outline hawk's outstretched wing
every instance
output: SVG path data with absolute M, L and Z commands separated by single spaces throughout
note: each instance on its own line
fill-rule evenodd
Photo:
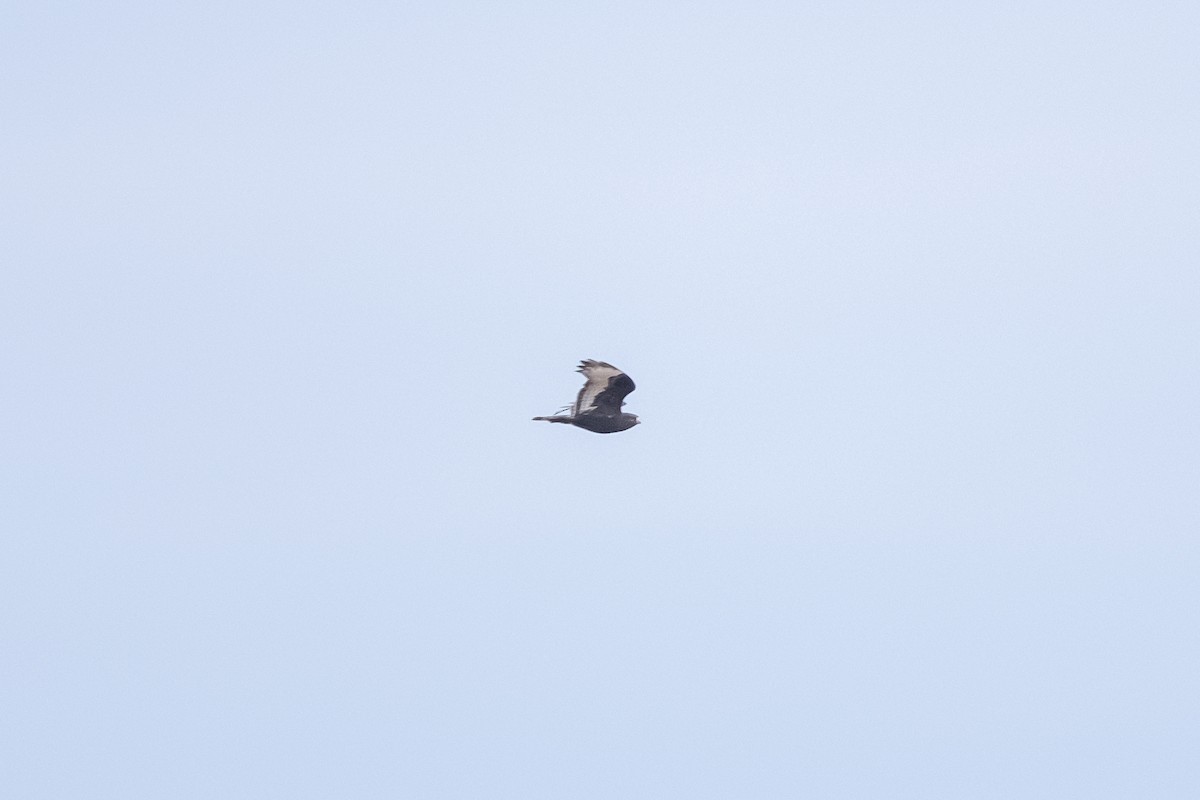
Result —
M 637 388 L 629 376 L 610 364 L 589 359 L 581 362 L 577 371 L 583 374 L 586 380 L 584 387 L 580 391 L 573 409 L 573 415 L 619 416 L 626 396 Z

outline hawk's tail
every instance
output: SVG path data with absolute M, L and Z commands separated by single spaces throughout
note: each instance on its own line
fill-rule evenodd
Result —
M 561 423 L 570 424 L 573 418 L 570 416 L 538 416 L 531 419 L 535 421 L 546 421 L 554 423 Z

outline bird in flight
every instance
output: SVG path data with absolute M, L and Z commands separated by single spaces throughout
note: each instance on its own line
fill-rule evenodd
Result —
M 619 369 L 607 363 L 589 359 L 582 361 L 577 371 L 584 375 L 585 383 L 572 406 L 565 407 L 555 416 L 545 416 L 533 417 L 535 421 L 569 424 L 597 433 L 612 433 L 626 430 L 640 423 L 637 415 L 621 412 L 625 397 L 636 389 L 633 380 Z

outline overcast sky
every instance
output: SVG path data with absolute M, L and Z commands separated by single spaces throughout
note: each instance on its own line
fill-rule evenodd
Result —
M 27 800 L 440 798 L 536 800 L 834 798 L 1187 798 L 1200 796 L 1200 13 L 1188 3 L 411 3 L 10 3 L 0 14 L 0 515 L 0 795 Z M 626 405 L 644 424 L 609 437 L 530 421 L 573 400 L 582 357 L 614 362 L 639 384 Z

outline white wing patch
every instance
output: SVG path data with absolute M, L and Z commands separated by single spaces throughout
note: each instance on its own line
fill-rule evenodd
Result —
M 585 376 L 586 381 L 577 398 L 572 412 L 576 416 L 594 407 L 594 403 L 597 396 L 608 387 L 610 379 L 618 375 L 622 374 L 621 370 L 607 363 L 589 359 L 583 361 L 578 371 Z

